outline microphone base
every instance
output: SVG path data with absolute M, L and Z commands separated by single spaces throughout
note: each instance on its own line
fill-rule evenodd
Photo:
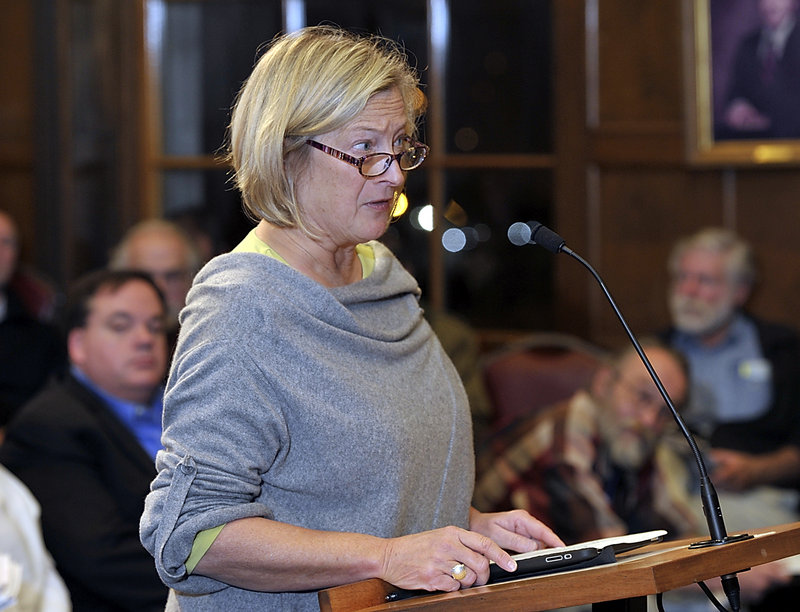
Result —
M 754 536 L 746 533 L 733 536 L 726 536 L 722 539 L 717 540 L 713 539 L 693 543 L 688 547 L 691 549 L 703 548 L 728 544 L 746 540 L 754 538 Z

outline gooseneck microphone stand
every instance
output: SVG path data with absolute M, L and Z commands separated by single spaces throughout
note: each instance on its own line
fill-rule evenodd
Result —
M 563 252 L 581 263 L 591 274 L 599 285 L 630 340 L 670 411 L 681 432 L 687 441 L 694 457 L 699 473 L 700 489 L 703 511 L 709 529 L 710 539 L 692 543 L 689 548 L 696 548 L 723 545 L 752 538 L 748 533 L 732 536 L 727 535 L 721 508 L 715 488 L 708 474 L 706 466 L 696 442 L 653 367 L 599 274 L 587 261 L 567 246 L 564 239 L 553 231 L 537 222 L 522 223 L 518 222 L 513 224 L 508 231 L 508 238 L 514 245 L 537 244 L 555 254 Z M 721 576 L 723 589 L 734 612 L 738 611 L 740 607 L 739 583 L 735 573 Z

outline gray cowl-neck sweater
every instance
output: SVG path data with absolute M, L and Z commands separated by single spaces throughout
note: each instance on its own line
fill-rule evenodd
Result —
M 167 609 L 196 610 L 318 610 L 316 593 L 254 593 L 186 572 L 185 563 L 197 532 L 241 518 L 259 516 L 319 530 L 360 532 L 388 538 L 449 525 L 467 526 L 474 476 L 470 415 L 466 396 L 456 371 L 421 313 L 417 283 L 381 243 L 371 242 L 376 261 L 372 275 L 352 285 L 328 289 L 269 256 L 253 253 L 231 253 L 212 259 L 197 276 L 181 317 L 181 332 L 167 386 L 164 407 L 164 444 L 141 522 L 141 537 L 165 583 L 173 589 Z

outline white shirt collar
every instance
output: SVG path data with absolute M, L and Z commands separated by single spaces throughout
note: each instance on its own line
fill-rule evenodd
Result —
M 761 40 L 762 52 L 766 52 L 766 46 L 771 43 L 773 49 L 778 57 L 782 56 L 787 40 L 795 26 L 796 21 L 794 17 L 789 17 L 782 22 L 778 27 L 772 30 L 766 29 L 763 30 Z

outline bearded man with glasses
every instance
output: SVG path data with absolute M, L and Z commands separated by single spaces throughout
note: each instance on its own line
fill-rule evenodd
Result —
M 670 538 L 695 533 L 696 524 L 685 482 L 688 476 L 682 458 L 666 443 L 675 426 L 666 404 L 632 346 L 618 353 L 595 373 L 588 387 L 564 401 L 512 424 L 487 441 L 484 452 L 479 454 L 479 470 L 473 503 L 479 510 L 494 511 L 521 508 L 540 518 L 569 544 L 635 532 L 666 529 Z M 641 344 L 676 406 L 684 402 L 688 387 L 685 362 L 681 356 L 650 338 Z

